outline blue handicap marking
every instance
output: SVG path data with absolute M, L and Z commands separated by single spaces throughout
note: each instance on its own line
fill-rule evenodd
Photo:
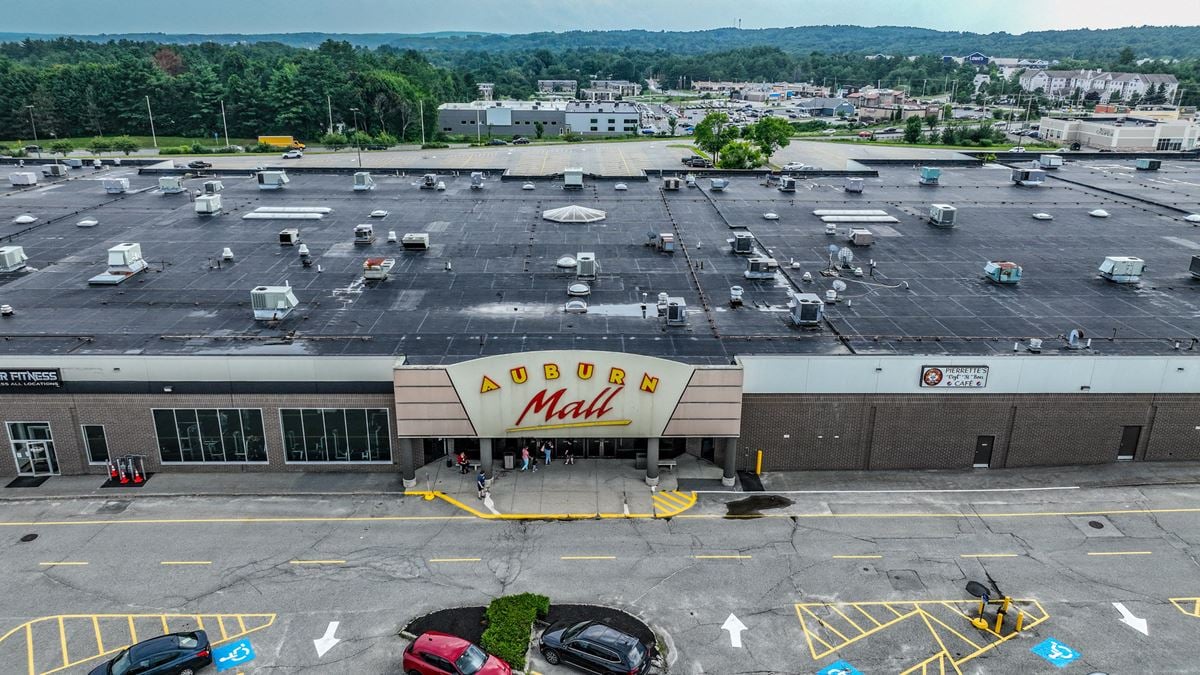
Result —
M 840 660 L 818 671 L 816 675 L 863 675 L 858 670 L 844 660 Z
M 213 659 L 218 671 L 222 671 L 238 667 L 253 660 L 256 655 L 249 640 L 244 639 L 229 644 L 213 648 Z
M 1080 657 L 1081 653 L 1071 648 L 1052 637 L 1051 637 L 1031 648 L 1031 651 L 1044 659 L 1051 664 L 1057 667 L 1062 668 L 1068 665 Z

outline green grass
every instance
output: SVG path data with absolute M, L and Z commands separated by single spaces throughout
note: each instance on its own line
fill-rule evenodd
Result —
M 174 136 L 157 136 L 158 147 L 168 147 L 198 143 L 208 146 L 221 147 L 225 145 L 223 136 L 215 143 L 211 137 L 205 138 L 190 138 Z M 44 149 L 48 148 L 50 144 L 57 140 L 68 140 L 78 149 L 84 149 L 93 137 L 74 137 L 65 139 L 47 138 L 39 137 L 38 144 Z M 130 136 L 144 148 L 154 148 L 153 139 L 149 136 Z M 0 140 L 0 145 L 6 145 L 11 146 L 19 143 L 23 145 L 34 144 L 31 138 L 19 139 Z M 255 144 L 257 139 L 234 138 L 230 137 L 230 144 L 246 146 Z M 114 136 L 103 137 L 111 140 Z
M 829 142 L 861 144 L 871 146 L 902 147 L 936 149 L 962 150 L 986 152 L 1006 152 L 1008 148 L 1017 146 L 1015 142 L 1009 144 L 999 143 L 990 146 L 931 144 L 921 143 L 911 144 L 900 141 L 874 141 L 839 138 L 818 139 Z M 1021 144 L 1030 151 L 1037 150 L 1053 151 L 1057 146 Z

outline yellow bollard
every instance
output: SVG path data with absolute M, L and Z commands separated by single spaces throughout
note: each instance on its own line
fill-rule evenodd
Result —
M 999 612 L 1007 612 L 1010 606 L 1011 601 L 1011 597 L 1005 596 L 1003 599 L 1002 606 Z
M 1024 616 L 1023 612 L 1019 610 L 1016 621 L 1015 632 L 1021 632 L 1023 625 Z
M 756 475 L 761 475 L 762 467 L 763 452 L 760 448 L 757 452 L 756 467 Z
M 995 633 L 1000 634 L 1005 614 L 1002 610 L 997 613 L 996 618 Z

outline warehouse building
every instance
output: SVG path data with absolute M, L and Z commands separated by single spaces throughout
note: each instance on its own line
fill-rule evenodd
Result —
M 641 114 L 636 103 L 619 101 L 609 102 L 574 101 L 567 104 L 564 119 L 566 126 L 570 131 L 588 135 L 614 135 L 637 134 L 641 125 Z
M 1103 173 L 1073 162 L 1040 189 L 1015 186 L 1003 166 L 945 168 L 936 187 L 919 186 L 915 169 L 898 165 L 862 175 L 863 193 L 846 192 L 843 177 L 813 177 L 796 193 L 736 176 L 725 189 L 661 190 L 657 180 L 587 180 L 585 193 L 564 191 L 561 180 L 487 181 L 475 190 L 468 176 L 439 176 L 445 191 L 423 190 L 410 176 L 376 175 L 374 191 L 355 193 L 349 175 L 295 174 L 282 190 L 262 191 L 252 175 L 223 175 L 222 214 L 201 217 L 187 194 L 164 194 L 152 174 L 125 173 L 130 191 L 110 196 L 96 178 L 7 190 L 0 207 L 1 252 L 0 422 L 8 448 L 0 451 L 0 476 L 105 473 L 114 457 L 141 455 L 146 471 L 395 471 L 411 483 L 416 468 L 460 449 L 493 472 L 524 444 L 546 440 L 581 457 L 613 459 L 657 482 L 659 461 L 685 452 L 722 467 L 729 484 L 739 468 L 798 469 L 991 468 L 1200 458 L 1199 241 L 1182 211 L 1200 211 L 1200 172 L 1185 162 L 1167 162 L 1157 173 L 1138 172 L 1125 160 L 1104 162 Z M 1168 198 L 1156 187 L 1166 178 L 1178 187 Z M 986 260 L 1006 261 L 1002 277 Z
M 483 137 L 490 136 L 535 136 L 537 122 L 542 122 L 544 135 L 555 136 L 563 134 L 566 103 L 558 101 L 492 101 L 485 100 L 466 103 L 445 103 L 438 106 L 438 127 L 444 133 Z
M 1074 119 L 1043 117 L 1040 122 L 1041 135 L 1045 139 L 1069 146 L 1077 143 L 1083 148 L 1133 152 L 1190 150 L 1200 147 L 1200 125 L 1190 120 L 1161 120 L 1132 114 L 1127 116 L 1111 116 Z

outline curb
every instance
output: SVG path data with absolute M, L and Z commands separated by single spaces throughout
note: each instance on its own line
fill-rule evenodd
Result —
M 639 519 L 668 519 L 691 508 L 698 501 L 693 493 L 690 505 L 675 512 L 666 514 L 652 513 L 602 513 L 598 512 L 580 513 L 515 513 L 505 514 L 485 513 L 441 491 L 432 491 L 410 490 L 404 494 L 411 496 L 420 496 L 428 501 L 439 499 L 482 520 L 502 520 L 525 521 L 545 520 L 553 521 L 595 520 L 618 519 L 632 520 Z
M 0 502 L 80 500 L 122 498 L 161 498 L 244 497 L 253 498 L 276 497 L 334 497 L 357 496 L 403 496 L 413 493 L 404 491 L 356 491 L 352 492 L 255 492 L 251 493 L 227 492 L 150 493 L 142 492 L 116 492 L 100 494 L 95 493 L 59 495 L 28 495 L 0 496 Z

